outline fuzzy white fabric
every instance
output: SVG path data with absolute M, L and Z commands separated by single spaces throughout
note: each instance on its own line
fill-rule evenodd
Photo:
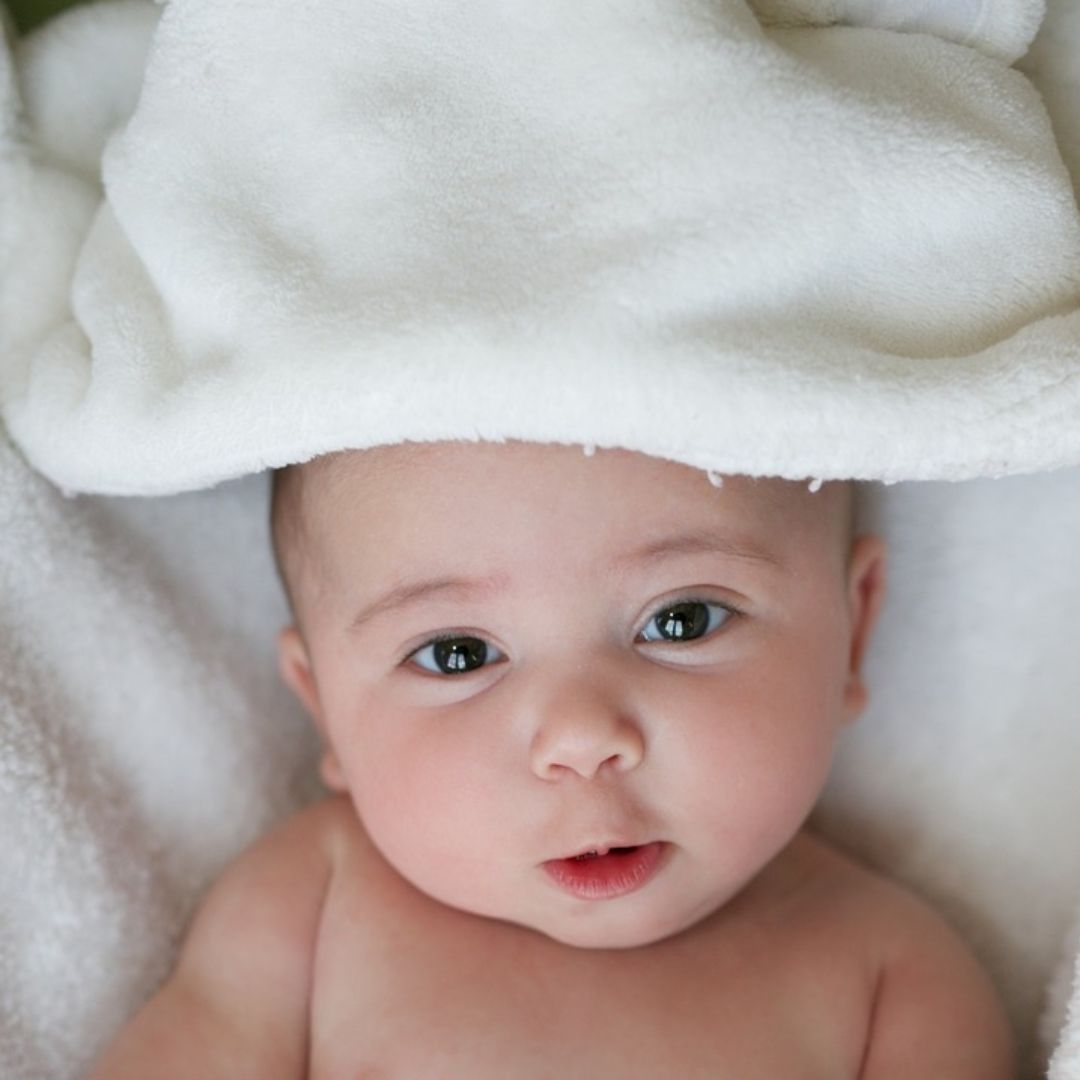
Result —
M 1030 49 L 1017 65 L 1034 79 L 1048 107 L 1064 161 L 1071 173 L 1075 190 L 1080 191 L 1080 5 L 1071 0 L 1049 0 L 1047 19 Z M 1065 955 L 1052 982 L 1041 1027 L 1042 1044 L 1048 1046 L 1057 1045 L 1048 1073 L 1049 1080 L 1080 1080 L 1080 907 L 1078 903 Z M 1073 574 L 1080 573 L 1080 560 L 1071 562 Z M 1080 862 L 1074 855 L 1070 866 Z M 1077 820 L 1074 809 L 1071 820 Z
M 167 969 L 195 897 L 242 843 L 313 795 L 313 745 L 306 724 L 275 678 L 271 634 L 284 615 L 265 544 L 265 483 L 259 477 L 165 500 L 65 499 L 23 462 L 0 431 L 0 1074 L 9 1080 L 73 1079 Z M 845 740 L 816 822 L 829 835 L 928 896 L 969 938 L 1003 990 L 1033 1078 L 1052 1053 L 1052 1080 L 1080 1080 L 1080 982 L 1075 982 L 1075 944 L 1062 948 L 1080 893 L 1073 823 L 1079 820 L 1080 685 L 1074 645 L 1080 633 L 1080 468 L 1040 476 L 869 489 L 865 514 L 893 546 L 891 596 L 870 659 L 871 707 Z M 64 273 L 121 290 L 130 266 L 86 268 L 105 253 L 93 238 L 106 226 L 97 174 L 103 146 L 132 110 L 158 10 L 140 0 L 118 0 L 67 14 L 18 47 L 16 68 L 0 67 L 0 96 L 24 103 L 20 117 L 0 110 L 0 174 L 27 180 L 17 220 L 0 201 L 0 246 L 15 262 L 3 266 L 3 335 L 53 335 L 32 360 L 42 395 L 88 373 L 77 340 L 104 316 L 102 295 L 80 291 L 79 322 L 64 314 Z M 960 86 L 975 72 L 1001 97 L 974 105 L 985 152 L 1012 146 L 1018 192 L 1053 179 L 1035 148 L 1045 136 L 1044 118 L 1002 63 L 906 27 L 926 61 L 948 54 Z M 1080 145 L 1080 114 L 1068 90 L 1080 77 L 1080 23 L 1071 0 L 1051 0 L 1047 23 L 1023 65 L 1044 90 L 1063 150 Z M 242 315 L 242 289 L 299 254 L 275 250 L 241 188 L 225 186 L 214 221 L 267 242 L 251 265 L 220 265 L 207 295 L 209 326 Z M 200 450 L 190 443 L 168 449 L 180 409 L 200 403 L 182 387 L 191 370 L 182 364 L 168 373 L 146 373 L 144 404 L 162 428 L 158 442 L 126 445 L 133 474 Z M 44 407 L 70 457 L 85 451 L 89 472 L 104 460 L 78 441 L 94 431 L 89 412 L 138 403 L 108 379 L 79 405 Z M 1049 409 L 1020 456 L 986 465 L 985 425 L 970 426 L 969 472 L 1036 466 L 1040 454 L 1061 454 L 1066 436 Z M 993 2 L 978 11 L 1017 16 L 982 41 L 958 18 L 952 36 L 1008 60 L 1023 51 L 1034 5 Z M 1015 253 L 1021 266 L 1032 238 L 1064 225 L 1053 251 L 1072 267 L 1075 224 L 1061 192 Z M 881 60 L 883 29 L 783 30 L 761 40 L 748 22 L 746 39 L 765 52 L 818 32 L 862 42 Z M 774 386 L 779 413 L 821 401 L 809 382 Z M 900 462 L 913 441 L 890 420 L 870 461 L 884 461 L 895 438 Z M 633 407 L 629 386 L 611 382 L 604 411 Z M 806 0 L 802 22 L 834 22 L 834 14 Z M 974 146 L 940 143 L 957 164 L 974 161 Z M 250 466 L 235 462 L 222 472 L 200 463 L 184 484 Z M 835 245 L 818 272 L 842 275 L 846 263 Z M 898 7 L 850 2 L 868 22 Z M 276 300 L 286 306 L 305 282 L 285 277 Z M 214 83 L 212 40 L 200 54 L 200 75 Z M 847 213 L 866 196 L 845 177 Z M 776 257 L 784 238 L 755 218 Z M 278 405 L 306 425 L 303 398 Z M 333 183 L 311 175 L 320 197 L 339 198 Z M 966 386 L 945 381 L 962 417 Z M 1015 210 L 1005 207 L 1001 236 L 1014 238 Z M 687 253 L 680 247 L 650 252 L 663 263 Z M 930 442 L 924 472 L 959 459 L 936 459 Z M 642 253 L 663 239 L 659 232 L 637 237 Z M 809 457 L 798 475 L 829 474 Z M 134 339 L 146 320 L 115 324 Z M 915 313 L 924 293 L 905 299 Z M 1064 332 L 1072 317 L 1050 321 Z M 172 262 L 195 258 L 185 247 Z
M 65 488 L 114 493 L 160 493 L 191 488 L 335 449 L 411 439 L 515 438 L 629 447 L 722 472 L 887 479 L 994 476 L 1080 462 L 1080 215 L 1041 100 L 1027 79 L 996 57 L 1021 51 L 1043 0 L 986 0 L 958 22 L 967 46 L 926 33 L 853 26 L 763 27 L 743 0 L 630 0 L 617 4 L 374 4 L 327 0 L 298 12 L 285 0 L 173 0 L 163 10 L 134 117 L 105 147 L 102 201 L 93 159 L 64 164 L 91 145 L 66 146 L 64 128 L 29 112 L 0 157 L 0 407 L 12 436 L 35 465 Z
M 1080 677 L 1075 646 L 1080 625 L 1080 563 L 1075 552 L 1080 530 L 1080 469 L 1037 476 L 952 484 L 905 484 L 866 491 L 864 522 L 887 537 L 891 555 L 889 598 L 868 662 L 871 707 L 841 744 L 828 790 L 815 816 L 819 828 L 888 874 L 911 884 L 964 932 L 1001 989 L 1020 1036 L 1028 1075 L 1043 1075 L 1046 1054 L 1059 1040 L 1080 1038 L 1075 1017 L 1061 1033 L 1069 998 L 1074 945 L 1066 940 L 1080 894 L 1075 822 L 1080 821 Z M 1080 1080 L 1079 1061 L 1054 1073 L 1054 1080 Z
M 932 34 L 940 38 L 976 48 L 1012 64 L 1023 55 L 1037 32 L 1045 14 L 1043 2 L 1017 3 L 1010 0 L 847 0 L 750 0 L 757 14 L 766 24 L 779 26 L 832 25 L 854 25 Z
M 0 1075 L 6 1080 L 78 1080 L 107 1039 L 150 993 L 171 966 L 179 937 L 198 894 L 243 844 L 316 793 L 312 733 L 276 677 L 272 632 L 286 618 L 266 546 L 263 478 L 166 501 L 67 499 L 26 466 L 0 430 L 0 879 Z

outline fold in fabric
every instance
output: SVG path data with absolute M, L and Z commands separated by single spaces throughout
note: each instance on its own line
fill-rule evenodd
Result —
M 960 478 L 1046 469 L 1080 462 L 1080 218 L 1041 98 L 1025 77 L 992 54 L 1021 52 L 1042 10 L 1041 0 L 980 5 L 961 45 L 914 26 L 763 26 L 743 0 L 633 0 L 615 5 L 473 3 L 391 5 L 322 0 L 299 17 L 291 3 L 171 0 L 156 29 L 145 74 L 104 88 L 113 109 L 133 89 L 138 98 L 129 122 L 116 118 L 96 177 L 9 83 L 0 166 L 0 411 L 14 438 L 34 466 L 70 490 L 162 494 L 342 449 L 408 440 L 513 438 L 625 447 L 723 472 L 873 479 Z

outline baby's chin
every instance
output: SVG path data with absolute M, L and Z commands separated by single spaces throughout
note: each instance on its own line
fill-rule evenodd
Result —
M 519 924 L 530 928 L 561 944 L 583 949 L 629 949 L 650 945 L 675 936 L 695 925 L 708 914 L 667 913 L 658 915 L 653 913 L 604 911 L 603 906 L 613 903 L 608 901 L 596 901 L 574 916 L 545 918 L 535 921 L 521 920 Z

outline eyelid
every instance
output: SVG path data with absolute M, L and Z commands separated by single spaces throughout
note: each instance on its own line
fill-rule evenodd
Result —
M 727 609 L 733 614 L 744 614 L 743 609 L 738 603 L 726 595 L 722 596 L 715 595 L 707 585 L 686 589 L 670 594 L 655 602 L 650 603 L 647 614 L 642 624 L 647 625 L 648 620 L 655 616 L 660 610 L 684 603 L 692 603 L 696 602 L 715 605 Z
M 427 635 L 414 645 L 407 648 L 403 658 L 407 659 L 423 648 L 438 642 L 468 638 L 473 638 L 489 642 L 490 639 L 486 637 L 481 633 L 471 629 L 461 628 L 452 628 L 447 630 L 441 631 Z

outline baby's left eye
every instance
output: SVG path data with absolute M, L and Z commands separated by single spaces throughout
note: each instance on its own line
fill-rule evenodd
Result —
M 700 638 L 724 625 L 735 613 L 732 609 L 720 603 L 694 599 L 686 599 L 666 605 L 654 613 L 641 633 L 643 640 L 651 642 L 660 641 L 682 642 Z

